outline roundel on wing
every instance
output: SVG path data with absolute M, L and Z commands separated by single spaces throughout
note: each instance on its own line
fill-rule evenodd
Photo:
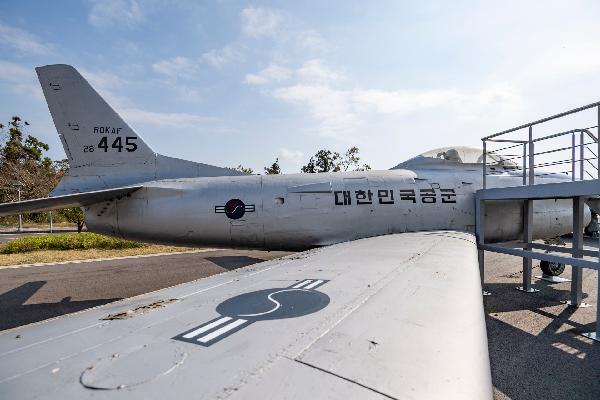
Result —
M 226 216 L 231 219 L 238 219 L 242 217 L 245 213 L 245 204 L 239 199 L 231 199 L 225 204 L 224 208 Z

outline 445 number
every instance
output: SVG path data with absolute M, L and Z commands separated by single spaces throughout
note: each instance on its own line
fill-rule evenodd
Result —
M 110 146 L 111 149 L 115 149 L 119 152 L 122 152 L 124 148 L 128 152 L 133 152 L 137 150 L 138 146 L 136 142 L 137 137 L 125 137 L 125 143 L 123 143 L 121 136 L 117 136 L 114 140 Z M 99 149 L 103 149 L 105 153 L 108 152 L 109 144 L 108 137 L 103 136 L 97 146 Z

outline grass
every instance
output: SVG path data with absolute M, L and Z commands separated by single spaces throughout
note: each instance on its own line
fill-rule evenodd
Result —
M 148 245 L 144 247 L 119 250 L 99 250 L 95 249 L 81 250 L 70 250 L 64 251 L 52 250 L 32 251 L 34 252 L 11 254 L 0 254 L 0 266 L 7 266 L 23 264 L 31 264 L 80 260 L 119 257 L 152 254 L 163 253 L 167 253 L 196 250 L 195 248 L 155 245 Z
M 194 250 L 194 248 L 145 244 L 118 239 L 92 233 L 85 232 L 80 234 L 74 233 L 68 233 L 25 237 L 17 239 L 0 246 L 0 266 L 55 262 L 140 255 L 176 252 Z
M 23 253 L 42 250 L 82 250 L 86 249 L 117 250 L 144 247 L 145 244 L 118 239 L 88 232 L 78 233 L 68 233 L 45 235 L 24 237 L 16 239 L 0 247 L 0 254 L 8 254 Z
M 50 225 L 49 222 L 45 222 L 41 223 L 28 221 L 23 221 L 22 225 L 24 229 L 25 228 L 32 228 L 49 229 Z M 61 221 L 54 221 L 53 224 L 54 227 L 66 227 L 77 228 L 77 224 L 71 222 Z M 0 228 L 6 229 L 11 228 L 16 230 L 18 227 L 18 222 L 12 222 L 6 223 L 0 222 Z

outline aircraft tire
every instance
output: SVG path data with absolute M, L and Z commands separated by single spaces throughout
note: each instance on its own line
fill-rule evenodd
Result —
M 565 264 L 558 263 L 554 262 L 541 261 L 540 263 L 540 267 L 542 271 L 545 275 L 553 276 L 557 276 L 561 275 L 564 271 L 565 267 Z

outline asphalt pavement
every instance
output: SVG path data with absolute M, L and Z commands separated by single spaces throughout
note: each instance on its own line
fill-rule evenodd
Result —
M 583 300 L 593 306 L 586 308 L 573 308 L 560 302 L 569 299 L 570 283 L 553 284 L 534 278 L 534 287 L 541 291 L 534 293 L 525 293 L 514 289 L 522 283 L 522 258 L 486 252 L 485 289 L 493 294 L 484 298 L 492 378 L 496 399 L 600 399 L 600 344 L 579 334 L 595 330 L 597 289 L 597 272 L 586 268 L 583 273 Z M 541 275 L 538 262 L 534 260 L 534 275 Z M 570 278 L 571 271 L 568 265 L 561 277 Z
M 0 269 L 0 331 L 101 305 L 111 302 L 191 281 L 289 254 L 284 252 L 217 250 L 200 253 L 189 253 L 159 256 L 121 259 L 83 263 L 73 263 L 43 266 Z

